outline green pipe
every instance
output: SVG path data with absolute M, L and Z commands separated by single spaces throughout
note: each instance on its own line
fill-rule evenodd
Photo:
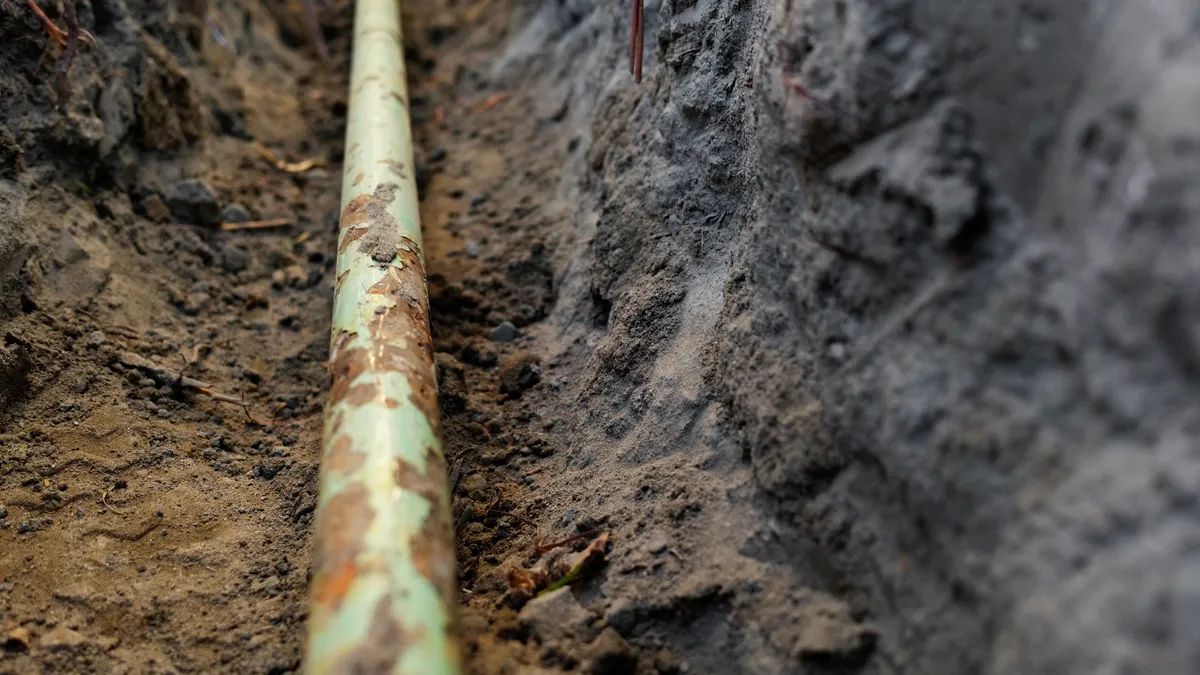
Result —
M 309 637 L 303 672 L 308 675 L 357 674 L 457 675 L 461 666 L 455 626 L 456 574 L 445 461 L 441 445 L 435 376 L 409 117 L 398 0 L 361 0 L 357 1 L 330 361 L 331 391 L 325 414 L 324 449 L 316 518 Z

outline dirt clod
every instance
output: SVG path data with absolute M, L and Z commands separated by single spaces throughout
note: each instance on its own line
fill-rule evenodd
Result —
M 201 225 L 214 225 L 220 222 L 222 213 L 220 200 L 215 190 L 205 181 L 198 179 L 190 179 L 173 184 L 166 193 L 165 198 L 166 203 L 177 222 Z
M 500 385 L 500 392 L 513 397 L 518 397 L 541 381 L 541 369 L 538 358 L 535 354 L 528 352 L 522 352 L 502 360 L 499 367 Z
M 636 672 L 638 659 L 624 638 L 611 627 L 606 627 L 587 648 L 585 652 L 590 661 L 586 671 L 591 675 L 623 675 Z
M 588 643 L 595 635 L 595 631 L 591 627 L 592 615 L 581 606 L 569 588 L 561 588 L 530 600 L 519 612 L 519 619 L 525 631 L 543 643 L 549 643 L 561 638 L 578 638 Z
M 504 321 L 492 329 L 489 335 L 493 342 L 510 342 L 520 336 L 520 332 L 512 322 L 508 321 Z

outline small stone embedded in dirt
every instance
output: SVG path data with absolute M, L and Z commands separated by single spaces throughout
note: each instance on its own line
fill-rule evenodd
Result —
M 606 627 L 593 642 L 586 647 L 585 651 L 590 660 L 590 664 L 586 671 L 592 675 L 626 675 L 637 671 L 637 658 L 624 638 L 611 627 Z
M 46 633 L 39 641 L 39 646 L 48 650 L 55 651 L 62 651 L 74 649 L 84 646 L 88 643 L 88 639 L 83 635 L 76 631 L 64 626 L 60 626 Z
M 520 336 L 520 332 L 512 322 L 508 321 L 504 321 L 491 330 L 490 335 L 491 340 L 495 342 L 510 342 Z
M 171 210 L 161 197 L 157 194 L 151 193 L 144 198 L 143 203 L 143 209 L 147 217 L 151 220 L 158 223 L 165 223 L 170 221 L 171 215 Z
M 85 342 L 85 346 L 94 349 L 100 347 L 106 343 L 106 338 L 103 332 L 99 330 L 90 332 Z
M 591 627 L 592 616 L 578 601 L 570 588 L 564 587 L 528 601 L 520 611 L 519 616 L 523 629 L 542 643 L 548 643 L 558 639 L 572 637 L 587 641 L 595 637 L 595 631 Z
M 6 519 L 9 513 L 7 507 L 0 505 L 0 519 Z
M 222 247 L 220 254 L 222 269 L 228 273 L 235 274 L 246 269 L 249 263 L 250 257 L 249 253 L 240 247 L 231 243 Z
M 467 255 L 471 258 L 476 258 L 480 255 L 482 250 L 480 245 L 474 241 L 468 241 L 466 245 L 466 251 Z
M 240 204 L 236 203 L 231 203 L 226 205 L 221 214 L 221 221 L 227 223 L 243 223 L 250 222 L 252 217 L 248 210 Z
M 272 597 L 280 593 L 281 581 L 278 576 L 271 576 L 263 581 L 263 591 Z
M 501 392 L 514 398 L 518 397 L 541 380 L 541 370 L 536 355 L 528 352 L 523 352 L 506 359 L 500 365 Z
M 214 225 L 220 222 L 222 212 L 219 198 L 215 190 L 206 182 L 200 179 L 188 179 L 172 185 L 166 193 L 165 200 L 174 218 L 180 223 L 199 225 Z

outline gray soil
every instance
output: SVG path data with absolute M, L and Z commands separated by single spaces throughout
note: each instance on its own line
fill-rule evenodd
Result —
M 630 6 L 609 0 L 406 1 L 407 55 L 443 420 L 455 492 L 464 647 L 471 675 L 527 673 L 1193 674 L 1200 671 L 1200 95 L 1200 6 L 1190 0 L 826 0 L 647 2 L 644 81 L 626 73 Z M 350 4 L 333 1 L 323 15 L 333 59 L 315 60 L 299 2 L 81 0 L 81 22 L 98 37 L 71 72 L 72 99 L 56 111 L 52 78 L 32 76 L 46 38 L 22 1 L 0 0 L 0 669 L 0 673 L 290 673 L 301 666 L 310 529 L 320 451 Z M 539 544 L 604 531 L 612 537 L 607 563 L 566 589 L 524 604 L 509 590 L 508 572 L 536 563 Z M 236 201 L 253 218 L 288 217 L 288 228 L 223 233 L 201 223 Z M 205 382 L 243 406 L 214 400 L 147 369 L 137 357 Z M 252 139 L 293 161 L 318 156 L 328 166 L 292 176 L 264 162 Z

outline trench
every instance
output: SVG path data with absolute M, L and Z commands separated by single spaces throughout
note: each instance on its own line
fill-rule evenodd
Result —
M 627 72 L 631 6 L 608 0 L 415 0 L 403 3 L 403 29 L 437 388 L 458 573 L 457 637 L 468 674 L 842 674 L 1196 672 L 1197 472 L 1197 228 L 1197 24 L 1186 0 L 956 3 L 949 0 L 648 1 L 642 82 Z M 353 2 L 314 2 L 329 60 L 321 59 L 301 0 L 79 0 L 79 23 L 91 33 L 69 72 L 66 100 L 38 64 L 49 38 L 24 1 L 0 1 L 0 673 L 296 673 L 303 669 L 329 360 Z M 519 580 L 606 537 L 607 553 L 559 591 L 532 598 Z M 368 633 L 379 654 L 413 636 Z M 65 13 L 47 0 L 47 17 L 62 26 Z

